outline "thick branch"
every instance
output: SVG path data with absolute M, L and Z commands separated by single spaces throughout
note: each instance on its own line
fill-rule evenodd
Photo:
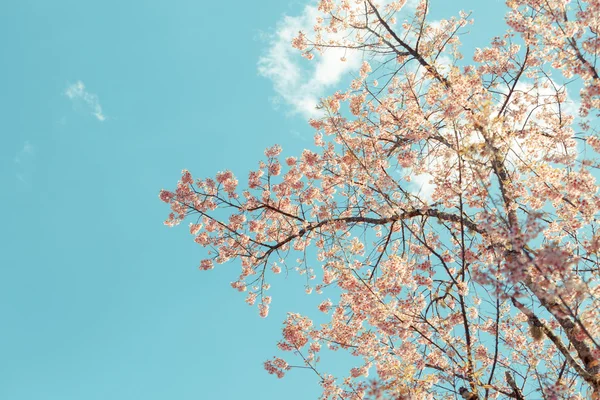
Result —
M 513 390 L 512 397 L 516 398 L 518 400 L 525 400 L 525 398 L 521 390 L 520 390 L 511 374 L 507 371 L 505 373 L 505 377 L 508 384 Z
M 541 329 L 544 333 L 554 344 L 563 355 L 571 367 L 573 367 L 576 371 L 584 380 L 593 385 L 597 384 L 596 381 L 597 379 L 586 371 L 571 355 L 569 351 L 560 338 L 538 318 L 535 314 L 512 296 L 512 302 L 522 313 L 526 315 L 533 325 Z

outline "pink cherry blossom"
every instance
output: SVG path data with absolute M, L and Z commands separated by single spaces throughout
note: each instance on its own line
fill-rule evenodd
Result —
M 196 182 L 186 169 L 172 191 L 160 190 L 159 199 L 170 206 L 165 224 L 172 227 L 189 218 L 192 237 L 208 253 L 199 265 L 203 271 L 231 260 L 240 269 L 231 288 L 246 293 L 246 302 L 257 307 L 261 317 L 268 316 L 273 275 L 298 273 L 310 304 L 305 314 L 289 313 L 283 324 L 282 338 L 276 347 L 295 363 L 276 357 L 264 364 L 266 371 L 281 378 L 289 371 L 313 373 L 323 389 L 322 399 L 453 399 L 460 393 L 473 399 L 495 398 L 600 399 L 600 198 L 598 191 L 600 86 L 597 58 L 600 54 L 600 0 L 507 0 L 506 32 L 497 32 L 488 45 L 463 55 L 460 41 L 471 21 L 467 12 L 433 22 L 429 14 L 435 3 L 421 0 L 409 19 L 405 1 L 319 0 L 313 33 L 301 32 L 291 42 L 307 59 L 317 58 L 333 48 L 346 50 L 348 58 L 360 48 L 363 61 L 347 86 L 320 100 L 324 117 L 308 121 L 315 131 L 314 144 L 294 157 L 281 158 L 282 148 L 277 144 L 265 150 L 265 157 L 241 184 L 230 170 Z M 353 360 L 345 375 L 333 376 L 324 360 L 337 350 L 347 353 Z

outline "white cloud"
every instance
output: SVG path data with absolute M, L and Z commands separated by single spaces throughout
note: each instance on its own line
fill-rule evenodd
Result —
M 27 185 L 30 184 L 33 171 L 34 165 L 35 150 L 33 146 L 29 141 L 25 141 L 22 148 L 18 151 L 13 160 L 15 165 L 16 171 L 16 178 L 20 181 Z
M 415 196 L 422 200 L 423 202 L 428 204 L 432 202 L 432 196 L 435 189 L 437 186 L 430 181 L 434 178 L 431 174 L 427 173 L 416 175 L 412 175 L 409 185 L 410 192 Z
M 99 102 L 98 96 L 90 93 L 85 90 L 85 84 L 81 81 L 77 81 L 76 83 L 69 85 L 65 91 L 65 95 L 74 102 L 75 105 L 82 105 L 89 109 L 92 114 L 100 121 L 104 121 L 106 117 L 103 113 L 102 108 Z
M 33 147 L 30 143 L 29 141 L 25 141 L 23 147 L 17 154 L 14 159 L 15 164 L 21 164 L 27 156 L 32 156 L 34 152 L 34 148 Z
M 298 113 L 307 118 L 319 117 L 320 113 L 316 108 L 320 98 L 325 94 L 325 90 L 339 82 L 343 73 L 357 66 L 357 61 L 353 59 L 345 62 L 339 61 L 343 54 L 340 50 L 328 52 L 321 56 L 309 61 L 302 58 L 299 51 L 291 46 L 292 39 L 297 36 L 299 31 L 309 32 L 314 24 L 316 18 L 320 13 L 314 5 L 309 5 L 304 8 L 302 15 L 296 17 L 286 16 L 277 24 L 276 32 L 270 37 L 269 46 L 264 55 L 259 58 L 258 65 L 259 74 L 271 80 L 275 90 L 281 101 L 291 106 L 291 113 Z
M 311 61 L 302 58 L 299 51 L 291 46 L 292 39 L 297 36 L 300 30 L 310 36 L 317 17 L 322 15 L 313 1 L 310 5 L 305 6 L 300 16 L 284 16 L 277 25 L 275 33 L 269 36 L 269 46 L 264 55 L 259 58 L 258 65 L 259 74 L 271 80 L 275 90 L 280 99 L 275 100 L 277 105 L 282 102 L 290 105 L 292 114 L 300 114 L 304 117 L 311 118 L 319 117 L 323 114 L 315 108 L 321 98 L 332 93 L 335 86 L 348 72 L 359 69 L 362 52 L 331 48 L 326 50 L 323 55 L 318 55 Z M 413 10 L 417 3 L 417 0 L 410 0 L 404 8 Z M 391 0 L 379 1 L 380 4 L 389 3 Z M 342 57 L 346 58 L 345 62 L 340 61 Z

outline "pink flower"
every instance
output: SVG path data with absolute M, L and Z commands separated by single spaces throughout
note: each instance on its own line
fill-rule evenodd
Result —
M 203 259 L 205 260 L 202 260 L 199 268 L 202 270 L 209 270 L 214 268 L 214 265 L 212 260 L 208 259 Z
M 296 37 L 292 40 L 292 47 L 293 47 L 301 51 L 305 49 L 307 45 L 306 41 L 306 37 L 303 32 L 300 31 Z
M 193 179 L 191 173 L 187 170 L 183 169 L 185 170 L 182 170 L 182 183 L 187 184 L 191 184 L 193 183 Z
M 267 361 L 263 364 L 265 369 L 269 374 L 273 374 L 280 378 L 284 377 L 284 372 L 290 369 L 288 363 L 284 360 L 275 356 L 272 361 Z
M 281 168 L 281 164 L 278 162 L 273 162 L 273 163 L 269 165 L 269 174 L 272 176 L 277 176 L 280 174 Z
M 327 299 L 328 300 L 323 301 L 318 307 L 319 310 L 324 313 L 328 313 L 331 308 L 332 304 L 331 300 Z
M 322 11 L 324 13 L 328 13 L 332 11 L 334 7 L 334 4 L 332 0 L 320 0 L 318 7 L 318 10 Z
M 297 159 L 296 157 L 290 157 L 286 158 L 286 163 L 288 166 L 292 166 L 296 165 Z
M 257 297 L 256 293 L 252 292 L 248 292 L 245 302 L 249 305 L 254 305 Z
M 368 73 L 372 71 L 370 64 L 366 61 L 363 61 L 363 62 L 359 71 L 361 78 L 365 79 L 368 74 Z
M 174 195 L 172 192 L 164 190 L 161 190 L 159 194 L 159 196 L 160 200 L 166 203 L 169 203 L 174 196 Z
M 190 224 L 190 232 L 192 235 L 196 235 L 199 232 L 203 225 L 201 223 L 199 224 Z
M 266 156 L 270 158 L 276 157 L 280 154 L 282 150 L 281 146 L 280 146 L 276 144 L 276 145 L 266 149 L 264 153 L 265 155 Z
M 357 96 L 353 96 L 350 101 L 350 108 L 351 112 L 355 115 L 359 115 L 361 111 L 362 104 L 365 100 L 365 96 L 364 95 L 361 95 Z
M 265 318 L 268 316 L 269 310 L 269 306 L 266 304 L 262 303 L 258 305 L 260 317 Z

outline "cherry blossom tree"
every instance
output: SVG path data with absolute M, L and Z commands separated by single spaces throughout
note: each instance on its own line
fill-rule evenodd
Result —
M 600 398 L 600 227 L 596 218 L 600 205 L 595 174 L 600 143 L 595 126 L 600 106 L 600 80 L 597 64 L 600 53 L 600 0 L 507 0 L 507 33 L 492 40 L 488 48 L 476 49 L 468 62 L 462 57 L 459 37 L 471 22 L 467 13 L 442 21 L 428 20 L 429 1 L 422 0 L 409 15 L 404 0 L 320 0 L 313 32 L 300 32 L 291 44 L 310 60 L 335 47 L 365 60 L 349 86 L 322 100 L 323 118 L 309 122 L 316 131 L 314 147 L 282 161 L 278 144 L 265 151 L 265 158 L 240 189 L 232 171 L 219 172 L 215 178 L 196 179 L 185 169 L 174 191 L 161 190 L 160 199 L 170 205 L 172 211 L 165 223 L 173 227 L 188 218 L 195 242 L 209 249 L 209 258 L 200 261 L 202 271 L 231 260 L 241 265 L 241 274 L 231 287 L 247 294 L 246 302 L 257 307 L 262 318 L 268 315 L 270 278 L 284 270 L 295 270 L 307 276 L 307 289 L 328 298 L 318 307 L 329 322 L 318 326 L 307 316 L 289 312 L 278 348 L 291 354 L 288 360 L 276 357 L 265 363 L 267 371 L 280 377 L 290 370 L 291 359 L 314 372 L 323 388 L 323 399 L 416 399 L 469 398 L 559 399 Z M 335 377 L 321 369 L 321 359 L 331 350 L 346 351 L 357 360 L 347 375 Z

